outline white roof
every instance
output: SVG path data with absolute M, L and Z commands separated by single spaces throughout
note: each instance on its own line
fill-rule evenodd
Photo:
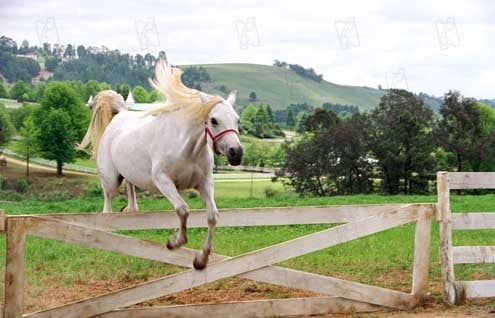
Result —
M 127 97 L 126 102 L 128 104 L 134 104 L 135 102 L 131 91 L 129 91 L 129 93 Z

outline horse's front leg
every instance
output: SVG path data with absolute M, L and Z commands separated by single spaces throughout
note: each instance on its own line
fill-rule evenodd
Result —
M 195 269 L 202 269 L 206 267 L 208 260 L 210 254 L 213 246 L 214 233 L 217 222 L 219 215 L 214 198 L 214 189 L 213 176 L 210 177 L 198 187 L 198 189 L 205 204 L 207 213 L 208 229 L 208 234 L 206 240 L 204 244 L 202 253 L 197 255 L 196 256 L 193 263 Z
M 180 227 L 178 232 L 174 236 L 170 237 L 167 243 L 167 248 L 172 249 L 178 248 L 187 242 L 187 229 L 188 207 L 186 203 L 180 195 L 174 183 L 166 174 L 162 173 L 157 173 L 159 174 L 154 174 L 153 181 L 155 185 L 160 191 L 173 205 L 180 220 Z

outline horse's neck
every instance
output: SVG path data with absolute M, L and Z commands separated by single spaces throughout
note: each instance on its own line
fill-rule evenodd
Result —
M 208 144 L 206 140 L 205 132 L 204 123 L 199 122 L 194 120 L 184 119 L 180 119 L 180 129 L 185 133 L 177 134 L 177 138 L 184 138 L 181 142 L 183 145 L 183 155 L 191 159 L 196 159 L 205 154 L 207 151 Z

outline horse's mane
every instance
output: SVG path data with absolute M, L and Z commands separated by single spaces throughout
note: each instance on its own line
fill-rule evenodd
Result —
M 222 101 L 222 97 L 209 95 L 194 89 L 189 88 L 182 83 L 181 78 L 182 72 L 179 68 L 173 67 L 164 59 L 160 59 L 157 63 L 155 69 L 155 79 L 149 80 L 152 87 L 165 96 L 166 102 L 157 105 L 144 112 L 145 115 L 159 115 L 179 111 L 183 114 L 197 120 L 206 121 L 210 112 L 215 105 Z

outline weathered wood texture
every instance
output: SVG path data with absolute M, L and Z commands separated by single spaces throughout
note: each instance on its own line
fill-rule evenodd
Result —
M 495 188 L 495 172 L 448 172 L 449 182 L 448 184 L 450 189 L 490 189 Z
M 431 226 L 434 210 L 430 214 L 424 213 L 419 214 L 415 230 L 414 253 L 413 276 L 412 289 L 412 293 L 419 301 L 423 300 L 427 293 L 428 289 L 429 263 L 431 235 Z
M 7 237 L 5 280 L 4 318 L 21 318 L 23 311 L 24 266 L 25 250 L 25 245 L 26 235 L 23 221 L 21 220 L 7 219 Z
M 440 251 L 441 271 L 443 290 L 443 294 L 446 301 L 452 304 L 456 303 L 456 297 L 454 269 L 452 246 L 452 234 L 451 215 L 450 202 L 449 177 L 449 173 L 445 172 L 438 172 L 437 177 L 438 202 L 437 207 L 439 221 L 440 241 Z
M 220 216 L 217 226 L 254 226 L 277 225 L 307 224 L 342 223 L 351 222 L 384 212 L 396 210 L 408 204 L 388 204 L 386 205 L 356 205 L 301 207 L 271 208 L 239 209 L 220 210 Z M 162 212 L 116 213 L 90 213 L 68 214 L 47 214 L 43 216 L 71 223 L 75 223 L 103 230 L 128 230 L 151 229 L 174 229 L 179 227 L 179 220 L 174 211 L 164 211 Z M 188 220 L 188 228 L 207 227 L 207 217 L 203 210 L 191 211 Z M 28 218 L 33 215 L 17 215 L 13 218 Z
M 454 264 L 480 263 L 495 263 L 495 246 L 454 246 L 453 250 Z
M 491 229 L 495 229 L 495 212 L 487 212 L 483 213 L 454 213 L 451 215 L 452 223 L 452 230 L 468 230 Z
M 298 238 L 212 264 L 206 269 L 202 271 L 191 270 L 106 294 L 93 298 L 66 305 L 49 310 L 27 315 L 25 317 L 89 317 L 151 299 L 197 286 L 223 278 L 237 275 L 258 269 L 279 262 L 371 234 L 414 221 L 417 217 L 417 209 L 413 206 L 407 206 L 396 211 L 377 215 Z M 409 308 L 414 305 L 408 305 Z
M 380 307 L 336 297 L 315 297 L 311 298 L 297 298 L 247 301 L 213 304 L 166 306 L 115 310 L 95 317 L 102 318 L 153 318 L 176 317 L 188 318 L 205 317 L 258 318 L 264 317 L 320 315 L 334 313 L 371 312 L 383 309 Z
M 464 281 L 458 282 L 462 287 L 463 291 L 463 295 L 467 298 L 482 298 L 495 297 L 495 280 L 481 280 L 477 281 Z

